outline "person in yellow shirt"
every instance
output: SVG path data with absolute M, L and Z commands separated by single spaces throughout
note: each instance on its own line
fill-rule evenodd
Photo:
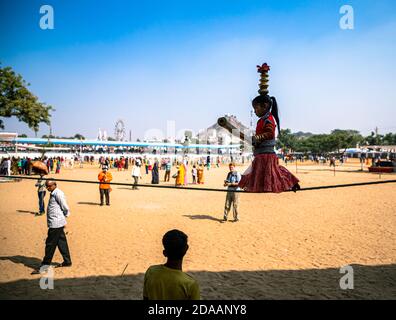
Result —
M 200 291 L 198 282 L 193 277 L 182 271 L 183 258 L 189 247 L 187 243 L 188 236 L 181 231 L 175 229 L 167 232 L 163 237 L 162 241 L 164 248 L 163 254 L 167 258 L 167 262 L 163 265 L 158 265 L 150 266 L 146 272 L 144 277 L 143 298 L 145 300 L 200 300 Z
M 185 170 L 185 166 L 184 168 L 183 164 L 179 164 L 177 167 L 177 173 L 176 182 L 176 186 L 183 186 L 184 184 Z
M 100 197 L 100 205 L 103 206 L 104 202 L 104 196 L 106 199 L 106 205 L 110 206 L 110 193 L 111 189 L 110 184 L 106 183 L 102 183 L 99 185 Z M 98 176 L 98 180 L 101 182 L 110 182 L 112 179 L 112 174 L 108 171 L 108 167 L 103 165 L 102 169 L 102 173 L 101 171 Z

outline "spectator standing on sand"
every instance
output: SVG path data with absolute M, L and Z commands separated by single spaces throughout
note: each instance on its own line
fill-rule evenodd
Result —
M 225 181 L 223 185 L 228 187 L 228 191 L 226 197 L 223 222 L 227 221 L 228 214 L 232 205 L 233 209 L 233 213 L 234 221 L 235 222 L 239 221 L 238 216 L 239 194 L 235 191 L 239 190 L 238 185 L 241 180 L 241 174 L 235 170 L 235 164 L 230 162 L 229 167 L 229 172 Z
M 180 167 L 179 163 L 176 163 L 176 173 L 171 177 L 175 179 L 175 185 L 176 187 L 180 187 L 181 186 L 180 171 Z
M 184 178 L 185 174 L 184 167 L 180 162 L 177 167 L 176 182 L 176 186 L 183 186 L 184 184 Z
M 103 206 L 104 204 L 104 196 L 106 199 L 106 205 L 109 206 L 110 204 L 110 193 L 111 189 L 110 184 L 104 182 L 108 182 L 112 181 L 112 175 L 108 170 L 107 166 L 103 166 L 102 170 L 103 171 L 98 174 L 98 179 L 101 183 L 102 182 L 99 186 L 100 196 L 100 205 Z
M 158 160 L 155 160 L 154 163 L 152 170 L 152 179 L 151 183 L 154 184 L 159 184 L 159 164 Z
M 60 174 L 61 166 L 61 161 L 59 157 L 56 164 L 56 172 L 54 173 L 59 174 Z
M 185 159 L 181 165 L 184 167 L 184 176 L 183 185 L 187 186 L 188 184 L 188 161 L 186 160 Z
M 138 190 L 137 183 L 138 185 L 138 181 L 141 176 L 141 163 L 139 159 L 135 159 L 132 168 L 132 177 L 134 180 L 134 184 L 132 187 L 133 190 Z
M 6 170 L 7 174 L 5 175 L 10 176 L 11 174 L 11 162 L 10 158 L 7 158 L 6 163 L 6 168 L 7 172 Z
M 39 270 L 32 271 L 32 274 L 37 274 L 41 272 L 45 272 L 51 264 L 57 246 L 62 255 L 64 262 L 55 267 L 71 267 L 72 265 L 69 249 L 64 229 L 66 225 L 66 218 L 70 216 L 70 211 L 64 194 L 57 186 L 56 182 L 52 180 L 48 180 L 45 185 L 48 191 L 51 193 L 47 208 L 47 217 L 48 235 L 46 241 L 45 254 Z
M 164 247 L 163 254 L 167 259 L 166 263 L 162 265 L 154 265 L 149 267 L 145 274 L 144 280 L 143 295 L 144 300 L 200 300 L 200 291 L 198 282 L 193 277 L 182 271 L 183 258 L 185 255 L 189 247 L 187 242 L 188 238 L 186 234 L 178 230 L 171 230 L 164 235 L 162 241 Z
M 192 172 L 192 176 L 193 184 L 197 184 L 197 172 L 196 165 L 193 165 Z
M 165 167 L 165 176 L 164 180 L 165 182 L 169 182 L 170 180 L 171 169 L 172 167 L 171 161 L 170 159 L 166 162 Z
M 336 165 L 335 161 L 336 161 L 334 156 L 333 155 L 330 159 L 330 168 L 331 166 L 335 167 Z
M 198 184 L 204 184 L 204 168 L 202 164 L 198 166 L 197 170 Z
M 38 216 L 46 214 L 45 213 L 44 199 L 46 194 L 46 189 L 45 180 L 43 180 L 43 174 L 40 174 L 40 178 L 37 181 L 35 185 L 37 187 L 39 204 L 39 211 L 36 215 Z
M 149 166 L 148 161 L 147 159 L 144 159 L 144 163 L 146 175 L 147 175 L 149 170 L 148 171 Z
M 22 174 L 22 159 L 18 159 L 18 174 Z

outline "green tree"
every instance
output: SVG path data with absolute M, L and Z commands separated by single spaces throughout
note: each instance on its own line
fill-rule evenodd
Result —
M 309 151 L 316 154 L 320 154 L 329 152 L 333 147 L 333 143 L 332 141 L 327 134 L 315 134 L 305 139 L 305 140 L 302 146 L 305 147 L 299 152 L 307 152 Z
M 9 67 L 2 68 L 0 65 L 0 117 L 4 117 L 8 118 L 14 116 L 20 121 L 24 122 L 34 131 L 36 136 L 39 129 L 39 124 L 44 123 L 50 126 L 50 111 L 54 110 L 53 107 L 39 101 L 37 97 L 26 88 L 30 85 L 23 79 L 21 75 L 17 74 Z M 4 125 L 3 120 L 0 119 L 0 128 L 4 129 Z
M 384 135 L 382 140 L 382 144 L 385 145 L 395 145 L 396 143 L 396 134 L 388 133 Z
M 331 138 L 329 138 L 332 144 L 333 150 L 330 151 L 336 151 L 334 150 L 340 151 L 340 149 L 344 149 L 352 147 L 356 147 L 357 144 L 362 142 L 364 139 L 358 131 L 354 130 L 344 130 L 336 129 L 331 132 L 330 137 Z
M 332 130 L 330 134 L 316 134 L 300 132 L 292 133 L 290 129 L 283 129 L 278 137 L 277 148 L 290 149 L 297 152 L 324 154 L 337 151 L 338 152 L 344 151 L 343 149 L 355 147 L 359 144 L 362 145 L 392 145 L 396 144 L 396 134 L 389 133 L 384 136 L 380 135 L 376 135 L 373 131 L 369 137 L 363 137 L 358 130 L 342 130 L 338 129 Z
M 78 133 L 76 134 L 75 134 L 73 138 L 76 139 L 81 140 L 85 140 L 85 137 L 82 135 Z
M 382 144 L 382 140 L 383 136 L 381 135 L 377 135 L 373 132 L 371 132 L 371 135 L 364 138 L 365 142 L 369 145 L 380 145 Z
M 280 133 L 277 140 L 277 148 L 288 149 L 296 150 L 298 143 L 298 138 L 293 134 L 292 133 L 290 129 L 281 129 Z

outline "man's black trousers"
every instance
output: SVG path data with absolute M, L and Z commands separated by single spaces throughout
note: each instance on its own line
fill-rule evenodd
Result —
M 100 189 L 100 201 L 101 205 L 103 205 L 104 197 L 105 195 L 106 201 L 106 205 L 109 205 L 110 204 L 109 193 L 110 192 L 109 189 Z
M 66 236 L 64 231 L 64 227 L 59 228 L 48 228 L 48 235 L 46 240 L 45 255 L 43 260 L 42 265 L 50 265 L 52 261 L 55 251 L 57 247 L 62 255 L 65 264 L 71 264 L 71 260 L 67 241 Z

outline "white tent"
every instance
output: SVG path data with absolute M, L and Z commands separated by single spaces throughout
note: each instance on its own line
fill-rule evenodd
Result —
M 0 132 L 0 141 L 3 141 L 10 142 L 12 141 L 19 136 L 18 135 L 17 133 L 4 132 Z

